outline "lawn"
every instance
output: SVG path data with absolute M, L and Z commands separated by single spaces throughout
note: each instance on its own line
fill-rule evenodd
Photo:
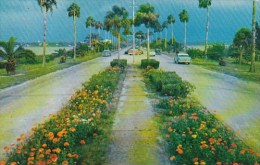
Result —
M 84 57 L 78 58 L 77 58 L 75 62 L 73 59 L 67 59 L 66 63 L 59 63 L 59 58 L 57 58 L 53 61 L 47 62 L 44 68 L 43 69 L 42 64 L 31 64 L 25 65 L 27 64 L 18 65 L 16 68 L 16 75 L 11 76 L 7 76 L 6 71 L 5 69 L 0 69 L 0 89 L 19 84 L 28 80 L 33 79 L 40 76 L 45 75 L 49 73 L 69 67 L 80 63 L 85 61 L 93 59 L 100 56 L 100 53 L 94 53 L 96 54 L 91 54 Z
M 244 80 L 256 82 L 256 83 L 260 84 L 260 61 L 256 62 L 256 72 L 254 73 L 249 72 L 250 66 L 249 64 L 241 64 L 241 65 L 234 63 L 234 60 L 230 58 L 228 58 L 227 60 L 226 58 L 227 65 L 225 66 L 219 66 L 218 61 L 209 60 L 205 61 L 204 59 L 193 59 L 192 62 L 193 64 L 202 66 L 203 67 L 207 69 L 208 69 L 224 73 L 230 75 L 240 78 Z

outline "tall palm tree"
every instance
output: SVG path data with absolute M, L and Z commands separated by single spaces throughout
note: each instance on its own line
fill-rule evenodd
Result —
M 17 48 L 17 49 L 15 48 L 16 44 L 16 38 L 11 36 L 7 42 L 1 41 L 0 42 L 0 57 L 5 58 L 3 59 L 7 60 L 6 70 L 8 75 L 11 74 L 15 74 L 15 68 L 16 64 L 15 59 L 20 57 L 24 57 L 27 59 L 29 58 L 35 60 L 35 54 L 31 50 L 27 50 L 21 47 Z
M 135 25 L 139 25 L 144 24 L 147 30 L 147 58 L 149 61 L 150 57 L 150 28 L 155 28 L 155 22 L 158 21 L 159 14 L 155 13 L 155 9 L 151 4 L 147 3 L 144 4 L 141 4 L 137 12 L 137 14 L 135 20 Z
M 167 31 L 168 25 L 168 21 L 164 21 L 162 24 L 162 28 L 165 29 L 166 29 L 165 34 L 164 47 L 166 50 L 167 46 L 167 33 L 168 29 Z
M 47 27 L 47 12 L 50 11 L 52 12 L 53 10 L 53 6 L 57 6 L 57 1 L 55 0 L 37 0 L 38 3 L 41 8 L 42 11 L 44 16 L 43 21 L 44 19 L 44 27 L 43 42 L 43 67 L 45 66 L 46 60 L 46 56 L 45 58 L 46 52 L 46 43 Z
M 92 31 L 92 26 L 95 26 L 95 21 L 93 17 L 91 16 L 89 16 L 86 21 L 85 24 L 88 29 L 89 26 L 89 30 L 90 38 L 89 36 L 90 41 L 89 39 L 89 45 L 91 49 L 92 43 L 92 34 L 91 29 Z
M 173 15 L 169 15 L 167 18 L 169 24 L 171 24 L 171 36 L 172 40 L 171 38 L 171 43 L 173 46 L 174 38 L 173 25 L 174 25 L 175 21 L 175 19 Z
M 252 32 L 253 36 L 252 39 L 253 37 L 253 42 L 252 42 L 253 44 L 252 57 L 251 61 L 250 72 L 255 72 L 255 59 L 256 43 L 256 0 L 253 0 L 253 6 L 252 21 Z
M 124 19 L 123 22 L 123 26 L 125 27 L 123 33 L 126 37 L 126 42 L 128 47 L 128 35 L 131 35 L 132 33 L 132 31 L 130 30 L 133 23 L 133 20 L 131 19 Z
M 128 11 L 123 7 L 121 7 L 114 5 L 116 6 L 113 6 L 111 11 L 108 11 L 105 17 L 105 23 L 104 23 L 107 27 L 107 28 L 111 30 L 112 34 L 117 37 L 118 43 L 117 41 L 118 53 L 118 61 L 120 58 L 120 42 L 121 36 L 120 31 L 122 27 L 126 28 L 123 23 L 126 18 L 127 20 L 128 15 Z
M 100 31 L 103 27 L 103 26 L 102 22 L 98 21 L 96 21 L 95 24 L 95 28 L 98 29 L 98 38 L 102 37 L 100 35 Z
M 206 29 L 205 44 L 205 59 L 207 59 L 207 54 L 208 40 L 209 24 L 209 15 L 211 3 L 211 0 L 199 0 L 199 8 L 206 8 L 207 10 L 207 18 Z
M 68 15 L 69 17 L 73 17 L 74 33 L 74 61 L 76 58 L 76 17 L 80 18 L 80 8 L 74 1 L 69 7 L 67 10 L 68 11 Z
M 187 29 L 186 31 L 186 25 L 189 20 L 189 16 L 187 11 L 185 9 L 183 10 L 182 11 L 179 15 L 179 18 L 181 22 L 184 22 L 185 26 L 185 30 L 184 45 L 184 51 L 186 52 L 187 47 L 186 42 L 186 33 Z

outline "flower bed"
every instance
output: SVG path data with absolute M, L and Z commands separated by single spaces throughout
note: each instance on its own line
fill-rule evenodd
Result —
M 105 121 L 108 117 L 109 113 L 107 110 L 109 103 L 112 99 L 112 95 L 116 88 L 120 75 L 121 70 L 117 68 L 110 68 L 92 77 L 89 82 L 83 84 L 83 89 L 77 91 L 71 98 L 68 104 L 58 113 L 54 115 L 50 115 L 50 119 L 46 122 L 33 129 L 31 134 L 27 136 L 23 135 L 16 140 L 19 142 L 17 146 L 13 145 L 9 147 L 7 145 L 4 149 L 7 151 L 8 157 L 7 162 L 0 161 L 0 164 L 51 164 L 80 164 L 82 154 L 80 146 L 84 146 L 85 144 L 99 136 L 102 132 L 99 125 Z
M 175 164 L 191 164 L 204 165 L 208 164 L 212 165 L 214 164 L 221 165 L 228 164 L 237 165 L 241 164 L 248 165 L 257 165 L 260 161 L 260 154 L 255 152 L 244 144 L 234 132 L 226 127 L 211 114 L 202 107 L 195 99 L 188 97 L 169 97 L 167 98 L 161 99 L 158 105 L 162 110 L 160 114 L 161 131 L 165 140 L 170 157 L 168 158 Z M 164 76 L 161 81 L 167 81 L 173 77 Z M 176 81 L 179 82 L 179 78 L 175 76 Z M 148 78 L 152 85 L 153 83 L 152 79 Z M 169 73 L 165 72 L 165 75 L 172 75 Z M 149 73 L 153 74 L 154 71 Z

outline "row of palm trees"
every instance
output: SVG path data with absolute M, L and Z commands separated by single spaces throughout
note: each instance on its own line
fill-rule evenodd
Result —
M 98 27 L 100 36 L 100 30 L 102 27 L 106 30 L 111 32 L 115 36 L 117 37 L 118 41 L 118 49 L 120 49 L 120 41 L 121 35 L 120 33 L 121 27 L 124 27 L 124 34 L 128 35 L 131 34 L 130 29 L 132 23 L 131 19 L 128 19 L 128 13 L 126 9 L 122 7 L 114 6 L 111 11 L 108 11 L 105 17 L 104 25 L 100 22 L 95 22 L 94 17 L 89 16 L 86 21 L 86 27 L 89 27 L 90 33 L 90 41 L 89 43 L 91 48 L 91 30 L 93 26 Z M 175 19 L 173 15 L 169 15 L 167 18 L 167 23 L 165 20 L 161 26 L 158 22 L 159 14 L 155 13 L 155 8 L 148 3 L 140 5 L 140 6 L 134 20 L 135 26 L 143 24 L 146 26 L 147 34 L 149 34 L 150 27 L 156 30 L 154 31 L 161 31 L 166 28 L 167 28 L 170 23 L 171 26 L 171 42 L 173 45 L 174 37 L 173 26 L 175 22 Z M 43 66 L 45 65 L 46 43 L 47 16 L 46 16 L 48 11 L 52 12 L 53 6 L 57 6 L 57 0 L 37 0 L 44 14 L 44 39 L 43 48 Z M 212 0 L 199 0 L 199 7 L 202 8 L 207 9 L 207 21 L 206 25 L 205 46 L 205 58 L 207 59 L 208 40 L 209 26 L 209 17 Z M 76 54 L 75 50 L 76 46 L 76 17 L 79 18 L 80 16 L 80 8 L 74 1 L 68 9 L 68 16 L 73 17 L 74 27 L 74 59 L 76 58 Z M 186 43 L 187 38 L 186 35 L 186 27 L 189 20 L 189 16 L 187 11 L 183 10 L 179 15 L 180 21 L 184 23 L 185 25 L 184 49 L 185 51 L 187 46 Z M 256 0 L 253 0 L 253 26 L 252 31 L 253 29 L 253 35 L 255 36 L 256 8 Z M 255 37 L 253 38 L 253 50 L 251 66 L 251 71 L 255 71 L 254 61 L 255 57 Z M 148 53 L 149 55 L 149 35 L 147 35 L 147 39 Z M 165 45 L 166 48 L 166 42 Z M 149 56 L 146 57 L 149 58 Z

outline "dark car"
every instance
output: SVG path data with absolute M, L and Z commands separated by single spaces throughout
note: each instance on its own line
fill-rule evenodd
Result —
M 159 49 L 155 49 L 156 56 L 157 55 L 161 55 L 161 50 Z

